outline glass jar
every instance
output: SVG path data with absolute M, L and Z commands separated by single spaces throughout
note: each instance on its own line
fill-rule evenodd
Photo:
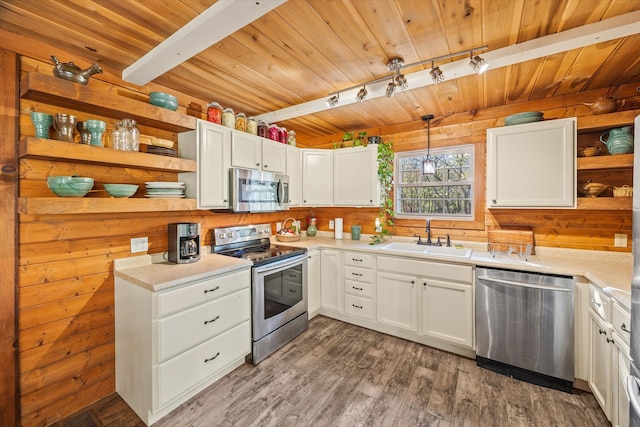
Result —
M 287 129 L 284 127 L 280 127 L 279 130 L 279 142 L 285 144 L 287 143 Z
M 210 102 L 207 107 L 207 121 L 218 124 L 221 124 L 222 118 L 222 114 L 223 110 L 220 104 L 216 102 Z
M 235 128 L 235 115 L 233 109 L 229 108 L 225 108 L 222 113 L 221 122 L 222 125 L 227 127 L 234 128 Z
M 287 144 L 289 145 L 296 146 L 296 134 L 294 130 L 289 130 L 287 134 Z
M 269 126 L 269 133 L 268 138 L 274 141 L 279 141 L 279 128 L 277 125 L 273 124 Z
M 135 120 L 131 119 L 123 119 L 122 122 L 124 130 L 124 148 L 122 149 L 129 151 L 139 151 L 139 142 L 140 132 L 138 128 Z
M 244 113 L 240 112 L 236 114 L 235 119 L 235 129 L 244 132 L 246 132 L 247 122 L 246 116 Z
M 110 145 L 112 149 L 124 150 L 124 135 L 125 129 L 122 121 L 117 121 L 114 126 L 110 136 Z
M 313 237 L 316 236 L 317 233 L 316 218 L 310 218 L 310 223 L 306 231 L 307 236 Z
M 248 117 L 247 120 L 246 128 L 246 132 L 253 135 L 257 135 L 257 123 L 254 117 Z
M 269 126 L 267 122 L 263 120 L 259 120 L 258 123 L 258 127 L 257 132 L 258 136 L 265 138 L 269 138 Z

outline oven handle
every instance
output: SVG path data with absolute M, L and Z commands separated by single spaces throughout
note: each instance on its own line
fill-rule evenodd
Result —
M 254 272 L 257 274 L 265 274 L 273 271 L 282 270 L 292 266 L 298 265 L 299 263 L 307 258 L 307 254 L 303 254 L 272 263 L 267 264 L 262 266 L 254 267 Z

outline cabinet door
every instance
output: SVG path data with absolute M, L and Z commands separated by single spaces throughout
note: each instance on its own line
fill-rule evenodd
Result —
M 321 303 L 322 309 L 338 312 L 342 312 L 342 301 L 343 291 L 342 280 L 343 282 L 342 268 L 341 251 L 326 249 L 321 249 Z
M 613 345 L 610 345 L 611 337 L 611 330 L 608 324 L 604 323 L 596 314 L 590 311 L 589 315 L 590 319 L 589 334 L 590 359 L 588 384 L 594 396 L 600 405 L 609 420 L 611 416 L 612 360 Z
M 378 206 L 377 152 L 377 145 L 371 145 L 366 147 L 359 147 L 340 149 L 334 151 L 334 171 L 333 204 L 337 206 Z
M 232 130 L 231 147 L 231 166 L 235 167 L 251 169 L 262 169 L 262 153 L 261 138 L 244 132 Z
M 333 154 L 331 150 L 302 149 L 302 171 L 303 175 L 302 184 L 303 186 L 302 191 L 302 206 L 331 206 L 333 197 Z
M 630 372 L 630 350 L 619 335 L 614 334 L 615 348 L 614 360 L 613 385 L 612 389 L 613 393 L 612 412 L 612 425 L 615 427 L 629 427 L 629 407 L 630 401 L 627 392 L 627 383 Z
M 229 209 L 229 173 L 230 161 L 231 129 L 204 121 L 198 121 L 198 146 L 199 150 L 197 158 L 198 163 L 197 190 L 197 207 L 203 209 Z
M 377 287 L 377 311 L 376 320 L 380 323 L 415 332 L 417 332 L 417 293 L 416 288 L 417 278 L 413 276 L 380 272 L 377 275 L 376 289 Z
M 309 318 L 314 317 L 318 312 L 321 306 L 321 267 L 320 250 L 313 250 L 308 252 L 308 266 L 307 270 L 308 276 L 308 308 Z
M 468 284 L 460 284 L 426 279 L 422 279 L 422 286 L 423 291 L 421 308 L 422 318 L 422 334 L 469 348 L 473 348 L 473 299 L 472 286 Z
M 263 170 L 281 174 L 284 174 L 286 170 L 286 161 L 287 145 L 262 138 L 261 137 L 262 143 L 262 168 Z
M 488 208 L 505 207 L 575 207 L 576 197 L 576 118 L 571 118 L 538 122 L 492 129 L 487 129 L 487 204 Z
M 289 207 L 296 207 L 301 205 L 302 195 L 302 166 L 300 150 L 299 148 L 287 145 L 286 148 L 286 170 L 285 174 L 289 176 Z

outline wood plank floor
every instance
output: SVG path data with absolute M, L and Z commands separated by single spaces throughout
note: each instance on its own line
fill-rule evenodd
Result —
M 257 366 L 245 364 L 193 398 L 156 423 L 153 427 L 197 426 L 382 426 L 610 426 L 592 394 L 578 391 L 569 394 L 529 384 L 477 367 L 475 361 L 425 346 L 324 317 L 319 315 L 311 321 L 307 331 Z M 113 394 L 73 417 L 60 422 L 55 426 L 145 426 L 117 394 Z

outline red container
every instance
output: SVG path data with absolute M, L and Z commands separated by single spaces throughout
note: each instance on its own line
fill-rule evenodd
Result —
M 212 102 L 208 104 L 207 111 L 207 121 L 218 124 L 221 124 L 222 111 L 222 107 L 218 103 L 214 102 Z

